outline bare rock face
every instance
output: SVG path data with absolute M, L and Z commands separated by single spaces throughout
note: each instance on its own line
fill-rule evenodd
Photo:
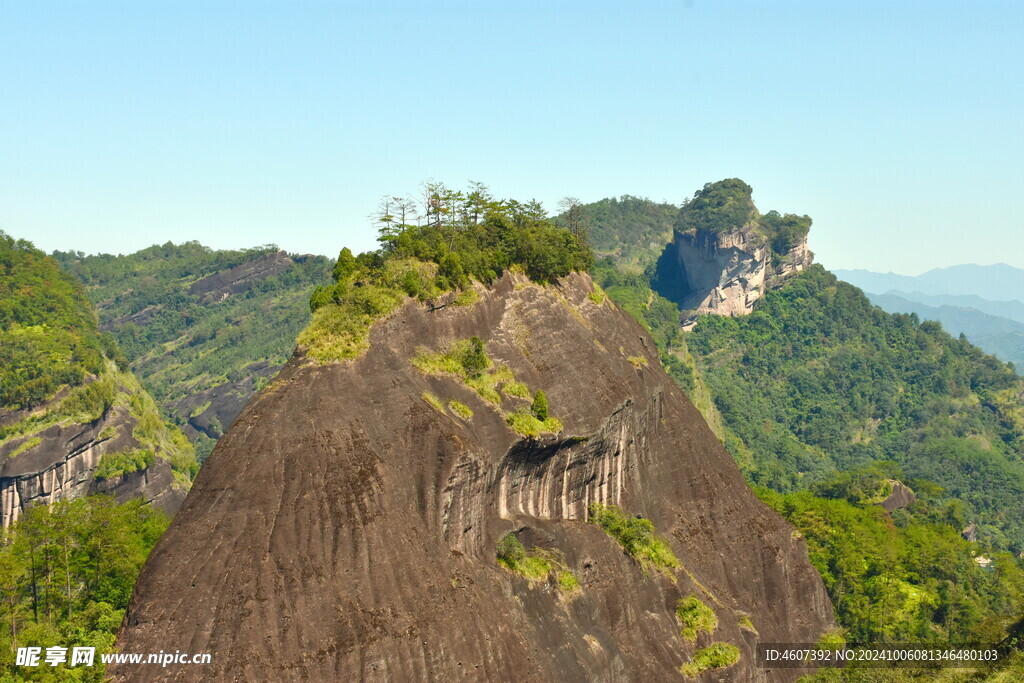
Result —
M 284 251 L 277 251 L 246 262 L 225 271 L 214 273 L 198 280 L 189 287 L 188 294 L 199 296 L 202 303 L 208 303 L 222 300 L 233 294 L 244 292 L 260 281 L 284 272 L 292 265 L 293 261 Z
M 66 422 L 51 426 L 38 433 L 7 440 L 0 447 L 0 529 L 16 521 L 29 506 L 79 498 L 96 493 L 111 493 L 119 503 L 138 496 L 171 514 L 179 508 L 187 492 L 177 486 L 170 466 L 166 460 L 158 458 L 148 467 L 107 480 L 96 480 L 95 473 L 104 454 L 138 449 L 140 445 L 132 433 L 137 421 L 124 407 L 115 406 L 91 423 Z M 12 423 L 19 415 L 15 413 L 4 416 Z
M 317 367 L 297 353 L 275 380 L 249 403 L 209 457 L 183 506 L 147 561 L 119 635 L 118 646 L 124 652 L 208 652 L 213 658 L 200 674 L 208 680 L 531 681 L 672 681 L 697 649 L 718 641 L 736 644 L 742 655 L 734 666 L 704 676 L 735 681 L 793 680 L 802 671 L 755 668 L 756 642 L 813 642 L 835 624 L 832 608 L 800 536 L 750 492 L 733 461 L 682 392 L 660 368 L 653 343 L 634 320 L 608 302 L 594 303 L 588 276 L 573 274 L 556 287 L 541 288 L 516 275 L 505 275 L 472 306 L 433 309 L 412 301 L 371 330 L 371 349 L 356 361 Z M 533 391 L 542 388 L 564 431 L 541 439 L 523 438 L 510 429 L 503 416 L 529 400 L 504 396 L 496 407 L 453 376 L 426 376 L 409 362 L 421 347 L 435 349 L 478 335 L 495 363 L 504 364 Z M 651 520 L 683 565 L 670 573 L 643 568 L 612 538 L 585 520 L 593 502 L 614 504 Z M 531 582 L 498 566 L 495 545 L 510 530 L 529 545 L 556 551 L 579 580 L 579 589 L 566 594 L 551 581 Z M 693 644 L 682 640 L 674 606 L 694 594 L 716 611 L 719 627 Z M 119 680 L 195 679 L 195 666 L 120 666 L 107 670 Z M 468 420 L 431 405 L 423 396 L 464 403 L 474 413 Z M 747 614 L 756 632 L 740 625 Z
M 681 307 L 689 312 L 682 323 L 685 330 L 695 325 L 698 314 L 710 314 L 732 316 L 748 314 L 768 289 L 787 276 L 800 272 L 810 265 L 813 257 L 804 238 L 782 255 L 774 254 L 765 239 L 752 224 L 723 232 L 715 233 L 699 230 L 691 230 L 676 233 L 674 243 L 669 245 L 670 255 L 669 263 L 677 269 L 681 290 L 678 294 Z

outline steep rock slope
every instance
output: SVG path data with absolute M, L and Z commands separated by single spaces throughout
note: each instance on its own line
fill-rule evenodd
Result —
M 269 387 L 251 401 L 208 459 L 183 507 L 144 568 L 118 641 L 122 651 L 146 652 L 173 647 L 214 655 L 206 677 L 258 680 L 671 680 L 700 646 L 727 641 L 740 648 L 739 663 L 716 674 L 726 680 L 791 680 L 797 672 L 754 668 L 755 641 L 813 641 L 834 624 L 831 606 L 799 536 L 749 492 L 733 462 L 688 400 L 660 368 L 652 341 L 629 316 L 593 292 L 588 276 L 572 274 L 557 287 L 541 288 L 520 275 L 505 275 L 472 306 L 436 308 L 410 301 L 372 329 L 369 352 L 352 362 L 318 366 L 297 353 Z M 564 428 L 558 436 L 525 440 L 509 428 L 504 417 L 525 401 L 508 396 L 489 404 L 454 375 L 425 375 L 410 362 L 424 347 L 435 351 L 473 336 L 482 337 L 488 354 L 532 390 L 542 389 Z M 614 504 L 651 520 L 683 563 L 670 573 L 642 568 L 609 536 L 585 519 L 591 502 Z M 495 543 L 512 530 L 526 543 L 558 552 L 581 586 L 564 594 L 548 582 L 531 583 L 496 564 Z M 679 599 L 694 594 L 716 611 L 719 628 L 691 643 L 682 640 L 674 610 Z M 111 672 L 123 680 L 190 677 L 191 669 L 120 667 Z M 456 400 L 473 411 L 468 420 L 443 407 Z

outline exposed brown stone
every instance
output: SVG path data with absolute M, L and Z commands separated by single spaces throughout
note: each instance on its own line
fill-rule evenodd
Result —
M 210 456 L 185 503 L 142 572 L 117 642 L 122 652 L 210 652 L 213 660 L 198 675 L 210 680 L 352 680 L 639 681 L 672 680 L 697 647 L 724 640 L 741 648 L 741 661 L 721 674 L 729 681 L 794 680 L 801 670 L 764 670 L 753 666 L 756 641 L 812 642 L 835 624 L 832 608 L 798 534 L 750 493 L 736 466 L 683 393 L 660 368 L 654 346 L 633 319 L 610 304 L 590 301 L 590 278 L 575 273 L 556 288 L 542 288 L 507 274 L 474 305 L 433 311 L 412 301 L 371 331 L 371 351 L 356 361 L 320 367 L 297 354 L 270 386 L 251 401 Z M 490 357 L 506 365 L 533 390 L 542 389 L 565 431 L 541 440 L 525 440 L 509 430 L 499 412 L 454 378 L 424 376 L 408 362 L 420 345 L 434 348 L 475 335 L 485 339 Z M 651 519 L 684 565 L 673 577 L 643 569 L 585 517 L 589 502 L 610 502 Z M 533 584 L 498 567 L 494 544 L 511 529 L 533 543 L 560 551 L 583 589 L 572 597 L 548 583 Z M 720 616 L 717 632 L 692 644 L 683 642 L 674 612 L 676 601 L 689 594 L 701 596 Z M 196 666 L 124 666 L 108 669 L 118 680 L 196 679 Z M 468 422 L 440 413 L 422 399 L 423 392 L 464 403 L 475 412 Z M 760 636 L 738 627 L 739 612 L 748 613 Z M 522 401 L 505 398 L 505 411 Z

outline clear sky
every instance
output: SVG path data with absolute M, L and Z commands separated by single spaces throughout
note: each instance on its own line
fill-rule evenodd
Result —
M 628 193 L 677 203 L 709 181 L 738 176 L 752 185 L 759 208 L 812 215 L 811 247 L 826 266 L 910 273 L 964 262 L 1024 264 L 1024 222 L 1020 199 L 1024 178 L 1024 2 L 883 2 L 673 1 L 422 2 L 92 1 L 3 0 L 0 4 L 0 228 L 45 248 L 127 253 L 155 242 L 196 240 L 218 248 L 275 243 L 290 251 L 335 254 L 344 244 L 361 251 L 375 246 L 368 216 L 382 195 L 412 193 L 427 178 L 462 187 L 469 179 L 484 181 L 499 196 L 541 200 L 551 210 L 565 194 L 589 201 Z

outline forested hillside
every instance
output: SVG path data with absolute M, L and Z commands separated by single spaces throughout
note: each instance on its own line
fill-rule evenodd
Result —
M 309 321 L 308 297 L 314 286 L 327 280 L 332 265 L 321 256 L 290 256 L 272 246 L 232 251 L 214 250 L 193 242 L 178 245 L 167 243 L 124 256 L 58 252 L 54 254 L 64 269 L 78 277 L 97 308 L 101 327 L 116 337 L 133 371 L 153 394 L 166 415 L 183 427 L 203 457 L 252 395 L 268 381 L 292 353 L 295 336 Z
M 647 262 L 657 257 L 671 238 L 673 229 L 679 210 L 678 206 L 666 203 L 659 203 L 643 198 L 624 195 L 618 198 L 609 198 L 588 204 L 574 204 L 569 211 L 554 218 L 554 222 L 559 225 L 568 225 L 571 221 L 584 227 L 590 244 L 598 256 L 612 255 L 619 264 L 642 270 Z
M 77 668 L 73 678 L 55 677 L 50 667 L 13 669 L 17 647 L 92 646 L 100 653 L 109 652 L 140 567 L 184 497 L 197 468 L 190 442 L 180 431 L 164 423 L 153 400 L 128 369 L 114 337 L 99 331 L 96 317 L 80 283 L 29 242 L 0 234 L 0 521 L 0 680 L 103 680 L 103 666 Z
M 0 681 L 102 681 L 106 679 L 99 655 L 111 651 L 139 570 L 170 520 L 167 514 L 138 500 L 117 504 L 104 495 L 34 507 L 2 535 L 0 558 Z M 72 668 L 75 677 L 55 678 L 49 666 L 15 668 L 15 652 L 21 647 L 56 647 L 96 647 L 95 666 Z
M 101 472 L 101 479 L 112 483 L 122 474 L 144 470 L 161 459 L 173 469 L 177 488 L 187 491 L 195 465 L 192 446 L 177 429 L 169 428 L 160 417 L 151 398 L 126 369 L 125 360 L 112 336 L 99 333 L 95 315 L 78 282 L 60 269 L 55 261 L 24 240 L 16 240 L 0 231 L 0 454 L 0 489 L 3 493 L 2 518 L 5 524 L 18 517 L 18 511 L 38 496 L 43 502 L 82 495 L 98 486 L 88 478 L 80 480 L 79 473 Z M 59 470 L 58 481 L 43 485 L 35 479 Z M 162 495 L 161 486 L 149 497 Z M 91 460 L 99 456 L 99 467 Z
M 104 350 L 110 356 L 114 355 L 111 339 L 100 336 L 89 301 L 82 296 L 81 288 L 74 279 L 61 271 L 56 262 L 45 257 L 28 242 L 0 233 L 0 410 L 8 411 L 29 408 L 47 399 L 61 386 L 79 386 L 88 374 L 99 374 L 104 368 Z
M 863 294 L 816 265 L 768 292 L 749 316 L 703 316 L 691 333 L 679 331 L 679 308 L 651 290 L 656 262 L 637 263 L 613 254 L 597 262 L 592 272 L 608 294 L 652 332 L 666 367 L 702 411 L 761 497 L 793 523 L 808 541 L 812 562 L 823 576 L 847 638 L 854 640 L 998 641 L 1009 626 L 1024 615 L 1024 574 L 1016 554 L 1024 550 L 1024 411 L 1021 404 L 1022 380 L 1005 364 L 915 316 L 889 314 L 871 305 Z M 894 489 L 896 481 L 911 487 L 915 500 L 888 513 L 880 505 Z M 959 533 L 973 523 L 972 542 Z

